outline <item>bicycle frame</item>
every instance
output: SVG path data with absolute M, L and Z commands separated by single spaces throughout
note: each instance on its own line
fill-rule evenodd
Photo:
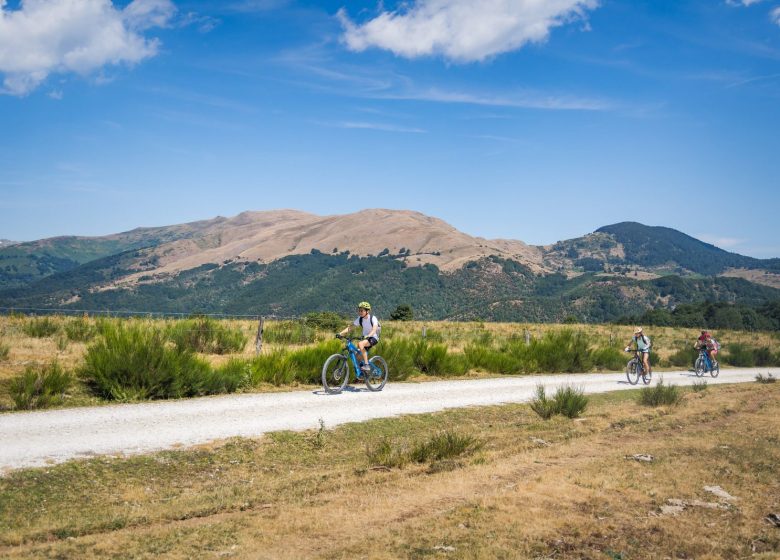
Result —
M 710 360 L 706 347 L 703 347 L 699 349 L 699 354 L 702 359 L 703 359 L 706 366 L 706 370 L 704 371 L 712 371 L 713 367 L 712 361 Z
M 345 337 L 346 342 L 344 351 L 348 353 L 348 358 L 351 363 L 357 379 L 363 379 L 362 371 L 359 364 L 358 356 L 360 356 L 360 360 L 362 361 L 362 353 L 359 348 L 355 345 L 350 337 Z M 367 362 L 372 369 L 377 369 L 375 365 L 370 362 Z

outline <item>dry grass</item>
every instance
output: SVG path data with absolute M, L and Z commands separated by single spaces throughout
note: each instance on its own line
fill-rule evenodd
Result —
M 775 472 L 780 456 L 780 386 L 754 384 L 710 387 L 706 392 L 687 393 L 682 406 L 649 410 L 636 404 L 634 391 L 593 397 L 584 419 L 542 421 L 525 405 L 465 409 L 356 424 L 321 433 L 275 433 L 259 441 L 235 439 L 213 447 L 120 459 L 103 458 L 14 473 L 0 480 L 0 556 L 12 558 L 581 558 L 777 558 L 780 553 L 780 531 L 762 520 L 768 513 L 780 511 L 780 483 Z M 448 462 L 370 470 L 366 448 L 385 440 L 402 449 L 452 427 L 485 443 L 479 453 Z M 713 509 L 693 505 L 673 517 L 661 512 L 672 499 L 713 504 Z M 703 488 L 718 485 L 737 499 L 724 501 Z M 653 455 L 653 462 L 639 462 L 625 458 L 637 454 Z
M 611 346 L 622 348 L 632 336 L 632 326 L 598 325 L 570 325 L 509 323 L 453 322 L 397 322 L 383 321 L 383 336 L 387 338 L 398 336 L 421 337 L 424 328 L 429 341 L 443 343 L 454 352 L 462 351 L 464 347 L 486 333 L 496 340 L 511 338 L 524 339 L 527 332 L 532 338 L 542 338 L 546 333 L 566 329 L 580 330 L 586 333 L 591 346 L 606 347 Z M 66 323 L 79 319 L 74 317 L 56 316 L 51 319 L 60 326 L 60 332 L 51 337 L 35 338 L 25 334 L 24 327 L 32 319 L 18 316 L 0 316 L 0 343 L 9 350 L 6 358 L 0 361 L 0 411 L 11 408 L 12 402 L 8 392 L 10 379 L 22 373 L 28 365 L 50 363 L 56 359 L 67 371 L 76 370 L 83 362 L 87 343 L 68 340 L 63 334 Z M 653 327 L 646 330 L 653 340 L 654 353 L 662 360 L 666 360 L 681 348 L 690 348 L 700 332 L 696 329 Z M 241 330 L 249 339 L 242 352 L 220 355 L 201 355 L 215 367 L 222 366 L 235 357 L 250 358 L 255 354 L 254 341 L 258 323 L 248 320 L 226 320 L 220 323 L 229 328 Z M 713 334 L 723 344 L 740 343 L 750 347 L 776 347 L 780 337 L 780 333 L 731 331 L 718 331 Z M 62 406 L 79 406 L 104 403 L 91 394 L 78 382 L 66 397 Z M 135 319 L 162 327 L 175 323 L 170 319 Z M 301 347 L 294 345 L 264 344 L 263 352 Z M 279 391 L 279 387 L 270 385 L 253 387 L 252 392 Z M 468 372 L 463 378 L 488 377 L 495 374 Z M 317 332 L 317 341 L 331 338 L 333 333 Z M 93 326 L 97 323 L 94 318 L 86 318 L 87 322 Z M 417 376 L 413 381 L 425 381 L 429 377 Z M 662 365 L 656 365 L 655 371 L 664 371 Z

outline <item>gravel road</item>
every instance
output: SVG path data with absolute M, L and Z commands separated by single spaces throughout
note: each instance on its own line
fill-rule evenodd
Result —
M 42 466 L 95 455 L 130 455 L 181 446 L 185 447 L 234 436 L 254 437 L 277 430 L 301 430 L 318 428 L 321 419 L 327 429 L 343 423 L 404 414 L 429 412 L 458 407 L 523 402 L 531 400 L 537 384 L 543 384 L 550 395 L 559 385 L 571 384 L 580 387 L 587 393 L 599 393 L 633 388 L 620 373 L 601 374 L 547 375 L 417 383 L 390 383 L 380 393 L 371 393 L 363 385 L 351 386 L 339 395 L 324 394 L 321 390 L 265 394 L 244 394 L 183 400 L 34 412 L 7 413 L 0 415 L 0 473 L 19 468 Z M 703 377 L 710 384 L 751 382 L 759 372 L 777 377 L 777 371 L 765 368 L 724 369 L 718 378 Z M 690 371 L 671 371 L 662 374 L 666 384 L 691 385 L 697 378 Z

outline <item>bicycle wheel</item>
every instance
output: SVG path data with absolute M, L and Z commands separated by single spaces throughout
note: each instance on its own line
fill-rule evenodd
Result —
M 333 354 L 325 361 L 322 371 L 322 381 L 323 389 L 328 393 L 340 393 L 346 385 L 349 377 L 349 368 L 347 358 L 341 354 Z
M 641 367 L 637 359 L 635 358 L 628 362 L 627 366 L 626 371 L 627 378 L 629 383 L 633 385 L 637 384 L 640 375 Z
M 650 384 L 652 377 L 652 371 L 642 371 L 642 378 L 643 384 L 648 385 Z
M 716 378 L 714 377 L 718 377 L 719 373 L 719 363 L 715 361 L 714 365 L 710 371 L 711 377 Z
M 386 362 L 382 357 L 377 355 L 369 359 L 369 362 L 371 366 L 371 372 L 364 372 L 366 386 L 371 391 L 380 391 L 384 386 L 388 378 L 388 368 Z
M 694 367 L 695 374 L 700 377 L 705 373 L 706 365 L 704 360 L 700 355 L 696 360 Z

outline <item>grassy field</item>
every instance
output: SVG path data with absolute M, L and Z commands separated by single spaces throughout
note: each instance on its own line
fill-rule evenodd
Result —
M 262 354 L 256 358 L 254 344 L 257 325 L 254 321 L 225 320 L 205 322 L 163 319 L 98 319 L 87 317 L 48 317 L 0 316 L 0 411 L 24 407 L 12 398 L 14 380 L 27 375 L 27 392 L 33 391 L 36 372 L 55 363 L 74 380 L 60 398 L 28 399 L 27 409 L 38 406 L 78 406 L 102 404 L 114 400 L 137 400 L 141 398 L 161 398 L 240 390 L 246 392 L 271 391 L 316 385 L 323 357 L 338 349 L 332 329 L 305 325 L 300 322 L 266 322 Z M 389 360 L 391 380 L 470 377 L 522 373 L 593 370 L 619 371 L 628 357 L 620 352 L 631 336 L 633 328 L 613 325 L 570 325 L 432 322 L 387 322 L 383 324 L 382 343 L 377 350 Z M 102 386 L 84 381 L 85 362 L 102 364 L 103 370 L 113 367 L 104 356 L 88 360 L 89 350 L 116 329 L 136 329 L 147 334 L 152 331 L 160 333 L 160 361 L 170 361 L 167 354 L 194 351 L 195 361 L 189 357 L 177 366 L 215 373 L 205 386 L 191 382 L 168 392 L 116 387 L 109 380 Z M 722 362 L 726 365 L 780 365 L 780 353 L 772 353 L 780 338 L 778 333 L 727 331 L 714 333 L 724 347 Z M 695 329 L 655 328 L 647 330 L 654 342 L 653 360 L 657 369 L 689 367 L 694 357 L 690 346 L 699 334 Z M 555 361 L 546 359 L 559 350 L 557 341 L 568 346 Z M 135 363 L 132 351 L 127 358 L 115 355 L 114 362 Z M 576 357 L 585 351 L 593 353 L 582 367 Z M 150 339 L 143 339 L 138 347 L 142 355 L 151 345 Z M 124 378 L 128 373 L 108 371 L 109 376 Z M 138 369 L 146 371 L 147 363 L 140 359 Z M 108 344 L 105 352 L 112 352 L 117 345 Z M 532 341 L 528 351 L 525 341 Z
M 234 439 L 206 447 L 127 458 L 100 458 L 14 472 L 0 479 L 0 557 L 7 558 L 584 558 L 603 559 L 712 558 L 779 558 L 780 530 L 763 519 L 770 513 L 780 513 L 780 481 L 776 475 L 780 454 L 780 384 L 755 383 L 684 391 L 682 402 L 676 406 L 651 408 L 638 404 L 638 390 L 593 396 L 583 418 L 542 420 L 526 405 L 474 408 L 380 420 L 303 433 L 278 432 L 258 440 Z M 634 460 L 635 455 L 653 457 L 650 461 Z

